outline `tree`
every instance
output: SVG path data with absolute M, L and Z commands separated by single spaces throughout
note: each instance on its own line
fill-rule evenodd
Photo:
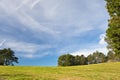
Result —
M 86 65 L 87 64 L 87 60 L 85 56 L 84 55 L 78 56 L 80 55 L 76 55 L 75 58 L 75 65 Z
M 105 39 L 108 44 L 108 46 L 107 46 L 109 50 L 114 52 L 117 57 L 119 57 L 120 60 L 120 0 L 105 0 L 107 3 L 107 9 L 109 13 L 110 17 L 111 18 L 107 21 L 109 22 L 108 26 L 109 26 L 107 30 L 106 31 L 106 38 Z
M 8 49 L 4 48 L 5 49 L 0 50 L 0 65 L 15 65 L 12 63 L 16 62 L 14 63 L 18 63 L 18 58 L 15 56 L 14 51 L 9 48 Z
M 80 65 L 84 65 L 87 64 L 86 57 L 83 55 L 81 55 L 80 58 Z
M 75 65 L 80 65 L 81 61 L 81 57 L 78 55 L 76 55 L 75 58 Z
M 87 58 L 88 64 L 92 64 L 94 61 L 93 55 L 91 54 L 87 56 Z
M 110 60 L 114 60 L 115 58 L 114 53 L 111 51 L 110 50 L 107 54 L 107 60 L 109 61 Z
M 101 63 L 106 62 L 106 56 L 101 52 L 97 51 L 93 53 L 93 57 L 94 63 Z
M 73 66 L 75 64 L 75 60 L 74 56 L 73 56 L 69 54 L 63 54 L 65 55 L 61 55 L 58 59 L 58 65 L 61 66 Z

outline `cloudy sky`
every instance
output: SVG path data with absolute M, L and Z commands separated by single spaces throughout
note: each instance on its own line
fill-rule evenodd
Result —
M 106 44 L 104 40 L 105 32 L 107 28 L 107 21 L 109 18 L 108 14 L 105 7 L 106 2 L 105 4 L 104 0 L 0 0 L 0 47 L 1 49 L 6 48 L 10 48 L 15 51 L 16 56 L 20 57 L 19 58 L 19 64 L 17 65 L 28 65 L 53 66 L 57 65 L 57 61 L 58 57 L 59 56 L 63 54 L 68 53 L 75 55 L 78 55 L 83 54 L 86 56 L 91 53 L 97 50 L 101 52 L 107 53 Z

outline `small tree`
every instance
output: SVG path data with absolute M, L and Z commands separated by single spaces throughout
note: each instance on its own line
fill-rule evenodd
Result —
M 115 56 L 113 52 L 114 51 L 109 51 L 107 55 L 107 59 L 110 60 L 115 60 Z
M 81 63 L 81 57 L 78 55 L 76 55 L 75 58 L 75 65 L 80 65 Z
M 0 50 L 0 65 L 12 65 L 13 67 L 15 61 L 16 64 L 17 62 L 18 64 L 18 58 L 15 56 L 14 51 L 9 48 L 8 49 L 4 48 L 5 49 Z
M 101 52 L 97 51 L 93 53 L 94 64 L 95 63 L 102 63 L 106 61 L 106 56 Z
M 94 59 L 92 54 L 88 55 L 87 58 L 88 64 L 90 64 L 94 63 Z
M 80 58 L 80 65 L 84 65 L 87 64 L 87 61 L 85 56 L 83 55 L 81 55 Z
M 63 54 L 65 55 L 61 55 L 58 59 L 58 65 L 61 66 L 72 66 L 76 63 L 74 62 L 75 60 L 74 56 L 73 56 L 69 54 Z

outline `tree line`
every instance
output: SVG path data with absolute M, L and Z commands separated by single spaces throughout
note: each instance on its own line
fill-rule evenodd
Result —
M 110 51 L 110 53 L 109 51 L 107 55 L 104 54 L 104 53 L 97 51 L 95 52 L 92 53 L 94 54 L 90 54 L 86 57 L 83 55 L 78 55 L 74 56 L 70 54 L 64 54 L 60 56 L 59 55 L 58 62 L 58 66 L 69 66 L 82 65 L 95 64 L 102 63 L 110 61 L 117 61 L 117 59 L 115 55 L 115 54 Z
M 0 51 L 0 65 L 6 65 L 4 66 L 12 65 L 13 67 L 14 63 L 18 63 L 18 57 L 16 57 L 14 51 L 9 48 L 8 49 L 6 48 L 2 49 Z

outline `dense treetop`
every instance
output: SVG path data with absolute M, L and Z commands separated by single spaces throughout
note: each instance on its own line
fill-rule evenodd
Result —
M 106 42 L 107 40 L 108 46 L 109 51 L 113 51 L 116 55 L 117 56 L 120 58 L 120 0 L 104 0 L 107 2 L 107 6 L 106 6 L 110 16 L 110 18 L 108 22 L 109 22 L 108 26 L 109 26 L 106 32 L 106 40 L 105 38 Z
M 1 49 L 0 52 L 0 65 L 12 65 L 13 67 L 15 61 L 16 64 L 17 62 L 18 64 L 18 57 L 16 57 L 14 51 L 9 48 L 8 49 L 4 48 L 5 49 Z
M 82 65 L 92 64 L 96 64 L 106 62 L 109 60 L 113 60 L 114 58 L 114 53 L 112 56 L 112 53 L 111 53 L 107 55 L 108 56 L 104 55 L 104 53 L 97 51 L 95 52 L 94 53 L 87 56 L 87 57 L 83 55 L 78 55 L 74 56 L 70 54 L 64 54 L 60 56 L 59 55 L 58 62 L 58 66 L 69 66 Z

